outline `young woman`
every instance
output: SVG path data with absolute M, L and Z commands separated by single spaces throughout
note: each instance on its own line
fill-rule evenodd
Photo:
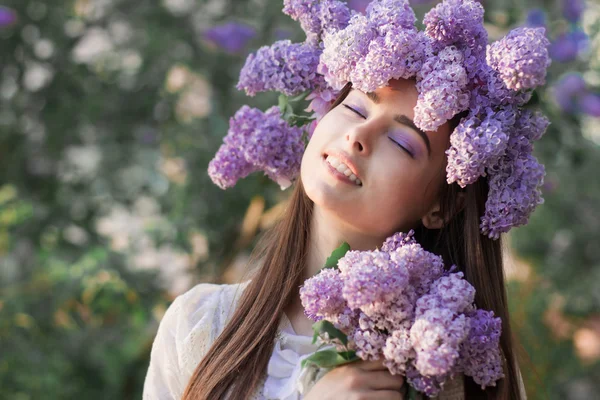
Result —
M 386 87 L 367 93 L 346 86 L 330 111 L 320 121 L 305 151 L 301 166 L 301 178 L 296 184 L 283 217 L 257 251 L 256 262 L 259 266 L 251 280 L 238 285 L 200 284 L 175 300 L 161 323 L 154 346 L 144 392 L 144 399 L 221 399 L 228 392 L 231 399 L 264 398 L 301 399 L 295 387 L 301 359 L 317 348 L 311 344 L 313 322 L 304 316 L 298 289 L 306 279 L 318 272 L 333 249 L 346 240 L 353 249 L 364 250 L 380 248 L 385 238 L 398 231 L 415 230 L 417 240 L 427 250 L 443 256 L 447 265 L 455 264 L 463 268 L 466 278 L 477 290 L 476 302 L 479 307 L 493 311 L 502 318 L 501 346 L 505 359 L 505 378 L 499 381 L 497 387 L 482 391 L 469 379 L 450 383 L 440 395 L 441 399 L 483 398 L 520 399 L 519 377 L 508 313 L 502 263 L 501 241 L 490 239 L 480 233 L 479 224 L 487 197 L 487 185 L 484 178 L 462 190 L 457 184 L 449 185 L 445 182 L 446 150 L 449 146 L 449 136 L 459 120 L 460 114 L 434 132 L 423 132 L 412 124 L 418 94 L 413 80 L 394 80 Z M 326 374 L 304 395 L 304 399 L 403 399 L 403 378 L 391 375 L 380 362 L 360 362 L 337 368 Z M 347 167 L 356 178 L 342 174 Z
M 208 173 L 224 189 L 252 171 L 262 169 L 277 182 L 290 182 L 300 172 L 283 217 L 256 250 L 251 279 L 236 285 L 200 284 L 174 301 L 161 322 L 153 348 L 143 398 L 200 400 L 227 399 L 403 399 L 407 384 L 377 361 L 351 363 L 328 372 L 301 368 L 301 362 L 317 349 L 312 342 L 312 321 L 305 317 L 298 290 L 306 279 L 318 273 L 333 250 L 346 240 L 354 250 L 375 250 L 393 233 L 415 230 L 415 238 L 425 250 L 442 256 L 446 266 L 456 265 L 476 290 L 475 304 L 480 308 L 493 311 L 502 321 L 501 346 L 504 378 L 483 391 L 468 376 L 447 382 L 439 399 L 482 398 L 516 400 L 524 398 L 512 337 L 505 289 L 500 234 L 524 223 L 541 200 L 539 188 L 543 180 L 543 168 L 532 155 L 533 142 L 542 136 L 549 122 L 542 116 L 524 108 L 534 88 L 544 83 L 549 60 L 543 28 L 517 28 L 490 46 L 483 22 L 483 7 L 476 0 L 444 0 L 424 17 L 425 32 L 415 29 L 415 16 L 407 0 L 373 0 L 364 15 L 352 13 L 338 0 L 284 0 L 284 12 L 300 22 L 308 37 L 303 44 L 280 41 L 248 57 L 237 86 L 250 94 L 273 89 L 292 96 L 309 90 L 327 105 L 329 88 L 341 94 L 318 123 L 305 150 L 297 129 L 270 119 L 280 117 L 277 107 L 264 113 L 242 108 L 245 118 L 233 119 L 228 135 Z M 290 148 L 300 148 L 301 161 L 290 156 Z M 252 125 L 266 121 L 267 128 Z

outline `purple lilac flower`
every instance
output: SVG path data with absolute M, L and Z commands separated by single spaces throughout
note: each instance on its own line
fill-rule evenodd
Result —
M 429 397 L 433 397 L 437 396 L 442 389 L 442 386 L 448 377 L 446 376 L 439 377 L 437 376 L 425 376 L 420 373 L 412 363 L 409 363 L 406 370 L 406 378 L 409 384 L 413 387 L 418 391 L 424 393 Z
M 525 108 L 520 114 L 516 122 L 515 128 L 519 135 L 522 135 L 526 137 L 531 141 L 536 141 L 540 139 L 546 131 L 550 123 L 549 119 L 539 111 L 532 111 Z
M 315 46 L 318 42 L 321 29 L 321 24 L 318 15 L 318 0 L 284 0 L 283 13 L 287 14 L 293 19 L 299 22 L 307 37 L 307 42 Z
M 486 76 L 487 83 L 485 95 L 489 105 L 494 106 L 506 106 L 510 105 L 519 106 L 525 105 L 531 99 L 532 91 L 527 89 L 515 90 L 509 89 L 499 72 L 490 68 L 489 66 L 486 66 L 483 72 Z M 471 108 L 477 108 L 477 104 L 482 104 L 483 97 L 477 96 L 471 103 Z
M 562 0 L 562 9 L 563 15 L 569 22 L 573 23 L 577 23 L 580 19 L 583 12 L 585 8 L 585 4 L 584 0 Z
M 412 244 L 417 244 L 417 243 L 414 237 L 414 230 L 410 230 L 408 233 L 398 232 L 391 236 L 387 238 L 382 246 L 381 251 L 388 252 L 392 252 L 400 248 L 400 247 Z
M 474 302 L 475 298 L 475 288 L 464 278 L 464 274 L 461 272 L 456 272 L 440 278 L 432 284 L 429 294 L 425 296 L 437 296 L 440 300 L 443 307 L 457 313 L 463 313 L 468 311 Z
M 7 7 L 1 6 L 0 7 L 0 28 L 3 27 L 9 26 L 13 24 L 17 21 L 17 15 L 15 11 Z
M 350 0 L 346 3 L 348 3 L 349 8 L 359 13 L 365 14 L 366 10 L 367 7 L 371 1 L 369 0 Z
M 380 251 L 350 251 L 338 261 L 338 265 L 343 283 L 342 293 L 351 308 L 371 309 L 375 313 L 379 312 L 378 305 L 384 306 L 396 298 L 408 284 L 409 275 L 405 266 L 394 263 L 388 253 Z
M 340 313 L 332 316 L 328 316 L 329 321 L 333 323 L 336 328 L 339 329 L 348 335 L 350 335 L 359 324 L 359 320 L 360 312 L 347 307 Z
M 488 35 L 483 25 L 483 19 L 484 11 L 483 6 L 476 1 L 472 0 L 445 0 L 427 13 L 423 21 L 426 27 L 426 33 L 432 38 L 439 42 L 440 46 L 446 46 L 454 44 L 460 45 L 464 45 L 472 50 L 479 55 L 483 54 L 486 48 Z
M 535 8 L 531 9 L 527 15 L 526 22 L 526 26 L 531 27 L 546 27 L 546 14 L 544 10 L 540 8 Z
M 417 89 L 419 95 L 415 109 L 414 123 L 423 130 L 434 131 L 456 114 L 468 108 L 470 103 L 470 92 L 467 87 L 468 81 L 467 72 L 462 65 L 463 57 L 462 53 L 454 46 L 450 46 L 443 49 L 438 55 L 427 60 L 417 75 Z
M 383 349 L 386 343 L 387 336 L 379 332 L 372 330 L 367 330 L 357 329 L 352 336 L 351 339 L 356 347 L 356 352 L 357 356 L 366 361 L 377 360 L 381 359 L 383 356 Z
M 230 53 L 239 53 L 245 48 L 249 41 L 256 36 L 256 29 L 246 24 L 232 22 L 228 22 L 211 28 L 204 32 L 204 38 L 210 42 Z
M 319 72 L 322 73 L 329 86 L 336 90 L 341 90 L 345 84 L 351 80 L 351 75 L 354 70 L 354 66 L 367 54 L 370 42 L 375 37 L 376 33 L 366 16 L 360 14 L 356 14 L 351 17 L 348 27 L 344 29 L 324 36 L 323 41 L 323 52 L 320 59 Z
M 300 289 L 300 296 L 303 307 L 306 316 L 314 321 L 318 321 L 331 315 L 342 313 L 346 307 L 346 302 L 342 295 L 342 288 L 343 284 L 338 270 L 328 268 L 320 271 L 320 273 L 305 281 L 303 285 Z
M 530 215 L 538 204 L 543 203 L 540 190 L 545 174 L 545 169 L 532 154 L 532 145 L 529 138 L 521 133 L 510 138 L 506 153 L 495 166 L 488 168 L 489 180 L 489 192 L 484 215 L 481 220 L 480 226 L 482 233 L 493 239 L 499 238 L 501 233 L 507 232 L 513 227 L 519 226 L 527 223 Z
M 460 365 L 465 374 L 472 377 L 483 389 L 488 386 L 495 386 L 496 381 L 500 379 L 504 376 L 502 366 L 502 362 L 499 343 L 501 332 L 501 318 L 495 318 L 493 311 L 476 310 L 468 315 L 470 322 L 470 327 L 468 335 L 461 345 L 460 352 Z
M 422 296 L 429 291 L 431 284 L 440 277 L 441 277 L 444 271 L 444 264 L 441 257 L 429 252 L 425 251 L 418 243 L 405 245 L 399 248 L 390 253 L 391 260 L 400 266 L 404 266 L 409 271 L 409 285 L 415 292 L 417 298 Z
M 355 68 L 350 77 L 354 87 L 364 92 L 370 92 L 380 87 L 387 86 L 390 79 L 407 79 L 415 76 L 421 68 L 426 48 L 429 44 L 424 34 L 418 32 L 414 29 L 389 29 L 384 36 L 377 37 L 370 43 L 367 55 L 358 61 Z
M 380 35 L 384 35 L 391 30 L 400 30 L 405 29 L 412 32 L 415 28 L 416 17 L 408 1 L 409 0 L 373 0 L 366 8 L 367 17 L 377 29 Z
M 335 0 L 284 0 L 284 5 L 283 12 L 299 22 L 307 37 L 307 43 L 314 45 L 318 44 L 323 33 L 345 28 L 350 18 L 350 11 L 345 3 Z
M 215 156 L 208 166 L 208 173 L 213 182 L 222 189 L 226 189 L 235 186 L 238 180 L 244 178 L 257 169 L 246 161 L 240 148 L 232 147 L 223 143 L 220 147 Z
M 412 346 L 410 339 L 410 328 L 401 328 L 393 331 L 392 334 L 387 337 L 383 351 L 385 359 L 384 364 L 392 374 L 398 374 L 405 375 L 408 365 L 414 358 L 416 354 Z
M 259 92 L 274 90 L 279 91 L 289 96 L 293 96 L 320 86 L 324 82 L 316 72 L 319 61 L 319 50 L 306 44 L 292 44 L 290 40 L 277 41 L 271 46 L 263 46 L 254 54 L 249 55 L 240 73 L 240 78 L 236 88 L 240 90 L 245 90 L 247 95 L 252 96 Z
M 456 182 L 462 187 L 475 182 L 481 176 L 485 176 L 486 168 L 497 162 L 504 154 L 508 144 L 510 131 L 515 122 L 516 110 L 509 108 L 495 112 L 491 109 L 487 109 L 483 115 L 473 115 L 462 120 L 450 136 L 451 147 L 446 151 L 448 157 L 447 172 L 447 180 L 449 184 Z
M 549 53 L 552 59 L 559 62 L 570 62 L 576 60 L 579 54 L 586 51 L 589 46 L 589 38 L 586 33 L 578 29 L 573 31 L 561 34 L 554 40 L 549 48 Z
M 385 320 L 382 324 L 389 330 L 394 328 L 407 321 L 411 321 L 414 317 L 415 313 L 416 291 L 412 287 L 408 286 L 400 293 L 398 293 L 395 299 L 385 307 L 381 307 L 380 315 L 382 316 L 378 318 Z
M 314 90 L 309 96 L 305 97 L 307 101 L 310 101 L 309 105 L 304 111 L 310 112 L 312 111 L 317 121 L 321 119 L 330 109 L 333 103 L 338 95 L 338 91 L 328 88 L 323 89 L 322 88 Z
M 551 64 L 547 49 L 549 42 L 545 36 L 545 29 L 522 27 L 513 30 L 502 39 L 488 46 L 487 63 L 498 72 L 508 88 L 513 90 L 532 89 L 545 83 L 546 69 Z
M 581 111 L 591 116 L 596 117 L 600 117 L 600 95 L 593 93 L 589 93 L 582 97 L 580 103 L 581 107 Z
M 416 317 L 410 332 L 410 339 L 416 354 L 415 366 L 420 373 L 427 376 L 440 376 L 451 372 L 459 357 L 459 346 L 466 337 L 469 331 L 469 319 L 463 314 L 457 314 L 447 308 L 433 308 Z
M 340 30 L 346 28 L 350 20 L 351 14 L 350 10 L 344 2 L 333 0 L 324 0 L 319 3 L 319 9 L 318 14 L 321 25 L 321 29 L 324 34 L 328 32 Z
M 236 181 L 254 171 L 261 170 L 284 188 L 290 185 L 299 173 L 301 157 L 304 151 L 304 145 L 301 128 L 289 126 L 286 121 L 281 119 L 279 108 L 275 106 L 264 112 L 244 105 L 230 120 L 230 127 L 227 135 L 224 139 L 224 144 L 209 165 L 209 174 L 215 183 L 222 188 L 234 186 Z M 239 172 L 234 170 L 239 167 Z
M 579 98 L 582 94 L 587 93 L 586 83 L 581 74 L 573 72 L 566 74 L 560 78 L 552 90 L 555 100 L 563 112 L 573 113 L 577 111 L 579 103 Z

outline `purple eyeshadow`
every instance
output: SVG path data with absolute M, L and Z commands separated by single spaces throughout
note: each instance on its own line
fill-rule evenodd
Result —
M 419 151 L 418 146 L 415 146 L 412 142 L 407 136 L 409 136 L 409 134 L 404 132 L 400 133 L 397 133 L 389 136 L 391 139 L 397 143 L 402 146 L 410 153 L 415 157 L 419 155 Z

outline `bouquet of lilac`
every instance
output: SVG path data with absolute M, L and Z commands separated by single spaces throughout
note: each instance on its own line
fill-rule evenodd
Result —
M 494 385 L 503 375 L 499 341 L 502 321 L 490 311 L 477 309 L 474 304 L 475 289 L 455 267 L 445 270 L 442 258 L 424 250 L 413 237 L 414 231 L 407 233 L 398 233 L 387 239 L 379 251 L 350 251 L 347 243 L 336 249 L 320 273 L 306 281 L 300 291 L 305 314 L 314 321 L 314 344 L 319 337 L 324 344 L 334 345 L 318 351 L 304 361 L 302 366 L 309 364 L 323 368 L 329 368 L 358 360 L 382 360 L 391 373 L 405 375 L 411 394 L 423 393 L 435 397 L 442 389 L 446 381 L 461 373 L 471 377 L 483 388 Z

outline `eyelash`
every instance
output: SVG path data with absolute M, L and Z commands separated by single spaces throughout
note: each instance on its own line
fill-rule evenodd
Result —
M 410 151 L 400 144 L 392 139 L 393 138 L 389 138 L 392 142 L 403 150 L 412 158 L 414 158 Z M 352 107 L 348 106 L 347 104 L 343 104 L 343 106 L 357 115 L 364 119 L 366 119 L 366 117 Z
M 345 104 L 343 104 L 344 107 L 361 117 L 361 118 L 365 119 L 367 118 L 358 111 L 352 107 L 349 106 Z

